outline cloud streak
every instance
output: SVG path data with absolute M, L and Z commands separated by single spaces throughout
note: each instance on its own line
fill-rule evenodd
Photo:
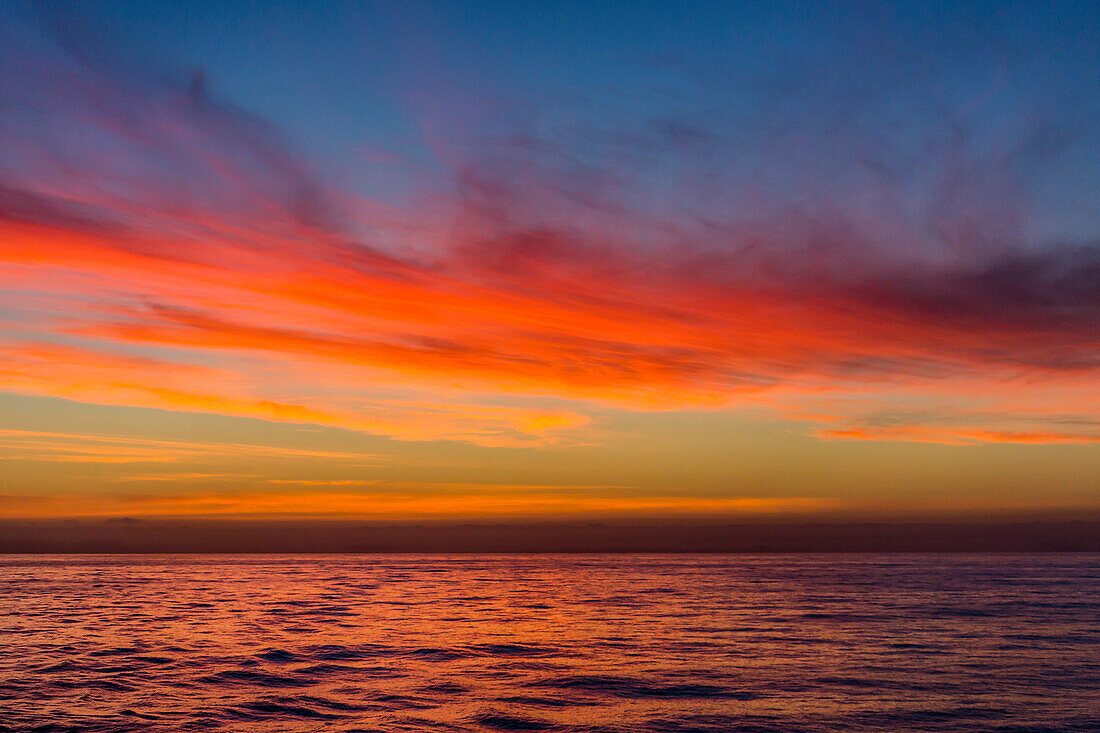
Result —
M 206 443 L 149 439 L 120 435 L 54 432 L 0 429 L 0 460 L 88 463 L 104 462 L 109 463 L 176 463 L 223 458 L 252 459 L 335 459 L 357 466 L 375 465 L 383 459 L 379 456 L 361 453 L 298 449 L 290 447 L 235 443 Z M 175 480 L 189 480 L 201 477 L 225 476 L 226 474 L 175 473 L 162 474 Z M 139 480 L 132 475 L 125 480 Z M 164 480 L 146 477 L 142 480 Z
M 369 517 L 373 519 L 412 519 L 488 517 L 511 518 L 592 516 L 617 517 L 641 517 L 756 516 L 795 511 L 812 513 L 835 509 L 836 502 L 818 498 L 648 496 L 632 497 L 585 496 L 569 491 L 570 487 L 555 487 L 551 493 L 543 487 L 504 486 L 475 488 L 458 495 L 427 493 L 433 487 L 414 493 L 395 491 L 356 492 L 315 489 L 308 492 L 236 492 L 214 493 L 199 490 L 176 494 L 90 495 L 0 495 L 5 508 L 0 517 L 9 518 L 29 517 L 158 516 Z

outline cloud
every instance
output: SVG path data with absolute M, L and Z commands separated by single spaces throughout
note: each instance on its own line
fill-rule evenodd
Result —
M 5 25 L 0 115 L 0 286 L 23 319 L 7 340 L 0 388 L 109 404 L 143 405 L 334 425 L 410 439 L 452 438 L 490 445 L 533 445 L 584 440 L 593 404 L 640 410 L 768 402 L 783 413 L 805 393 L 904 389 L 927 396 L 994 389 L 1024 381 L 1063 391 L 1080 388 L 1100 370 L 1100 238 L 1059 241 L 1031 236 L 1030 185 L 1040 163 L 1072 145 L 1074 126 L 1059 120 L 1005 133 L 1009 143 L 990 143 L 989 121 L 977 113 L 905 126 L 906 140 L 891 135 L 884 88 L 859 88 L 850 119 L 819 95 L 806 102 L 818 121 L 798 121 L 779 103 L 761 113 L 780 136 L 753 139 L 719 103 L 713 116 L 658 115 L 621 132 L 573 127 L 548 136 L 526 131 L 437 150 L 452 170 L 407 208 L 382 208 L 339 189 L 289 148 L 270 124 L 209 93 L 203 77 L 160 70 L 146 73 L 95 53 L 95 37 L 42 34 L 23 22 Z M 984 428 L 954 433 L 927 426 L 887 429 L 833 425 L 817 434 L 833 438 L 1005 440 L 1048 433 Z M 431 399 L 384 399 L 371 390 L 407 390 L 434 395 Z M 948 73 L 937 63 L 932 71 L 916 67 L 915 89 L 931 89 L 930 75 Z M 1095 387 L 1079 394 L 1087 413 L 1100 409 Z M 33 303 L 44 297 L 61 306 L 36 318 Z M 903 47 L 892 71 L 909 69 Z M 909 112 L 915 100 L 892 100 Z
M 640 496 L 613 497 L 579 494 L 568 487 L 472 486 L 459 493 L 430 493 L 438 487 L 426 484 L 418 491 L 380 487 L 374 491 L 327 491 L 311 486 L 310 492 L 278 491 L 248 491 L 226 492 L 191 491 L 185 494 L 101 494 L 0 495 L 3 517 L 176 516 L 233 516 L 348 517 L 386 519 L 564 517 L 633 517 L 754 516 L 788 512 L 818 512 L 837 508 L 835 500 L 799 497 L 732 497 Z
M 1100 443 L 1100 434 L 1087 434 L 1046 431 L 1022 431 L 938 428 L 932 426 L 911 425 L 903 426 L 817 430 L 814 434 L 825 439 L 840 440 L 877 440 L 934 443 L 949 445 L 971 445 L 983 443 L 1049 444 L 1079 444 L 1084 445 Z
M 0 460 L 83 463 L 181 463 L 222 458 L 271 459 L 291 459 L 312 458 L 342 461 L 354 466 L 374 465 L 383 461 L 385 457 L 365 453 L 313 450 L 276 446 L 225 442 L 217 443 L 159 440 L 107 434 L 69 433 L 0 429 Z M 160 474 L 178 479 L 220 476 L 227 477 L 231 474 L 200 474 L 185 472 Z M 146 475 L 126 475 L 120 480 L 155 480 Z
M 19 393 L 55 396 L 107 405 L 131 405 L 192 412 L 209 412 L 293 423 L 314 423 L 414 440 L 452 438 L 489 446 L 518 446 L 570 442 L 569 431 L 584 427 L 590 419 L 569 409 L 482 404 L 445 398 L 427 399 L 354 394 L 356 374 L 306 374 L 285 365 L 277 379 L 291 382 L 289 387 L 280 388 L 273 377 L 256 389 L 247 377 L 254 377 L 255 365 L 211 367 L 148 357 L 136 357 L 72 346 L 38 342 L 25 342 L 7 346 L 0 370 L 0 388 Z M 294 388 L 310 376 L 331 388 L 342 385 L 348 390 L 336 399 L 319 396 L 310 397 L 311 406 L 283 399 L 270 399 L 270 393 Z M 249 395 L 256 391 L 269 393 L 269 397 Z

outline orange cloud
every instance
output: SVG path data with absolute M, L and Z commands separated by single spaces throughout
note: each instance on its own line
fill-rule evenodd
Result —
M 817 512 L 836 508 L 834 500 L 800 497 L 717 497 L 653 496 L 617 497 L 578 495 L 568 487 L 556 487 L 556 494 L 546 490 L 551 487 L 502 486 L 468 487 L 465 493 L 427 493 L 435 488 L 426 484 L 421 492 L 395 491 L 353 492 L 348 491 L 203 493 L 197 492 L 173 495 L 67 494 L 3 496 L 1 517 L 160 516 L 312 516 L 390 519 L 492 517 L 498 518 L 591 516 L 618 517 L 753 515 L 789 512 Z
M 588 272 L 594 253 L 585 249 L 537 262 L 520 249 L 521 264 L 499 273 L 479 260 L 430 269 L 338 245 L 325 257 L 220 246 L 243 261 L 167 257 L 159 250 L 183 246 L 164 243 L 146 253 L 83 232 L 62 232 L 0 222 L 8 237 L 0 258 L 38 272 L 39 282 L 58 270 L 81 272 L 92 280 L 58 278 L 58 298 L 69 292 L 102 305 L 69 314 L 56 331 L 96 343 L 157 350 L 158 357 L 131 356 L 57 343 L 15 341 L 0 369 L 0 388 L 100 403 L 147 406 L 333 425 L 409 439 L 449 438 L 500 446 L 585 440 L 569 435 L 590 421 L 581 411 L 420 400 L 402 402 L 357 396 L 363 384 L 444 392 L 565 397 L 636 409 L 719 406 L 760 393 L 780 406 L 790 393 L 809 390 L 839 391 L 905 385 L 930 394 L 1027 378 L 1054 387 L 1093 373 L 1089 362 L 1058 364 L 1058 349 L 1037 349 L 1042 329 L 1032 324 L 980 335 L 981 324 L 950 322 L 883 302 L 857 302 L 851 294 L 807 294 L 695 278 L 695 270 L 642 277 L 628 253 L 598 255 L 619 263 L 599 275 Z M 268 378 L 273 373 L 298 375 L 306 390 L 280 389 Z M 1096 348 L 1096 335 L 1072 334 L 1075 354 Z M 882 439 L 928 439 L 917 431 L 877 432 Z M 986 440 L 1011 439 L 1011 431 L 990 430 Z M 319 389 L 329 397 L 307 396 Z
M 1055 444 L 1100 444 L 1100 434 L 1082 434 L 1046 431 L 1021 431 L 945 428 L 941 427 L 909 425 L 867 428 L 835 429 L 818 429 L 814 434 L 821 438 L 835 440 L 877 440 L 934 443 L 949 445 L 970 445 L 982 443 Z
M 106 463 L 180 462 L 212 457 L 261 458 L 298 458 L 337 459 L 352 462 L 356 465 L 374 465 L 385 459 L 380 456 L 364 453 L 316 450 L 229 442 L 210 443 L 148 439 L 121 435 L 46 432 L 6 429 L 0 429 L 0 460 Z M 128 480 L 138 480 L 131 475 Z M 195 474 L 172 474 L 176 476 Z
M 558 442 L 558 434 L 584 427 L 590 419 L 573 411 L 455 402 L 366 398 L 353 400 L 355 375 L 332 376 L 327 382 L 330 389 L 346 383 L 344 396 L 338 400 L 312 398 L 313 406 L 260 397 L 231 396 L 247 390 L 248 373 L 144 357 L 133 357 L 72 346 L 43 343 L 21 343 L 6 349 L 6 362 L 0 365 L 0 390 L 55 396 L 101 404 L 139 406 L 252 417 L 282 422 L 316 423 L 415 440 L 450 438 L 491 446 L 516 446 Z M 194 386 L 200 386 L 212 392 L 196 392 Z

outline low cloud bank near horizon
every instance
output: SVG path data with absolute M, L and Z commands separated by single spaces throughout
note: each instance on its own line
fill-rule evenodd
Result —
M 1100 521 L 1090 520 L 1000 521 L 796 522 L 573 522 L 418 522 L 171 520 L 0 520 L 0 554 L 28 553 L 646 553 L 1061 552 L 1100 552 Z

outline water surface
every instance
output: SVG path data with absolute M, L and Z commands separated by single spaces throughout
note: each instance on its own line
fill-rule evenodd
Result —
M 0 730 L 87 731 L 559 731 L 576 733 L 726 731 L 1100 731 L 1100 555 L 986 556 L 681 556 L 199 555 L 193 556 L 0 556 Z

